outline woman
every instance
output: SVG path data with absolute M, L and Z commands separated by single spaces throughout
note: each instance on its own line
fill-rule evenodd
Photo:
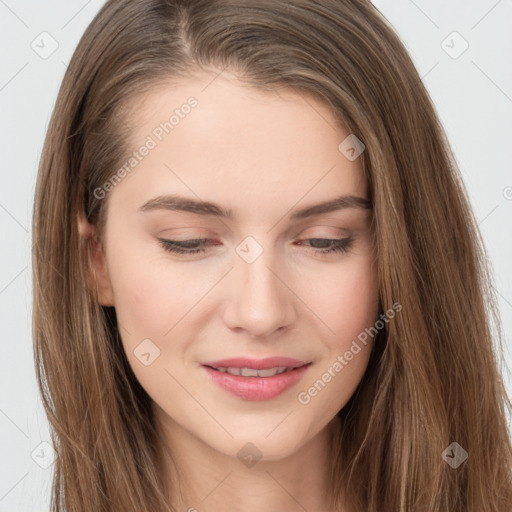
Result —
M 369 1 L 246 1 L 108 1 L 85 32 L 70 63 L 52 117 L 40 165 L 34 208 L 34 333 L 36 368 L 57 454 L 51 510 L 213 510 L 446 511 L 512 511 L 511 448 L 505 415 L 510 403 L 499 374 L 491 333 L 499 325 L 482 242 L 452 155 L 426 90 L 396 33 Z

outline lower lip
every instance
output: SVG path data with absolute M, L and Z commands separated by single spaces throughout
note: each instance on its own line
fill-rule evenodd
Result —
M 270 400 L 283 393 L 298 382 L 307 370 L 310 365 L 310 363 L 299 368 L 271 377 L 245 377 L 221 372 L 206 366 L 201 366 L 215 383 L 225 390 L 242 399 L 249 401 L 259 401 Z

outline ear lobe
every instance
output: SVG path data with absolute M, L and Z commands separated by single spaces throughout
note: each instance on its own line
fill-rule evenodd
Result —
M 78 220 L 78 230 L 80 238 L 85 246 L 87 254 L 87 261 L 83 263 L 87 265 L 86 271 L 90 277 L 91 284 L 96 293 L 97 300 L 103 306 L 114 306 L 114 298 L 113 291 L 108 274 L 105 256 L 102 245 L 97 235 L 95 226 L 87 221 L 84 216 L 80 216 Z

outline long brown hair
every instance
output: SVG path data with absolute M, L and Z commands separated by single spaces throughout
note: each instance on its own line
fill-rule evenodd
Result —
M 102 200 L 93 192 L 109 180 L 126 158 L 130 144 L 130 112 L 136 112 L 137 99 L 160 84 L 186 77 L 201 69 L 234 72 L 242 82 L 263 90 L 285 87 L 322 100 L 339 120 L 367 146 L 361 158 L 371 192 L 378 259 L 380 300 L 384 312 L 398 301 L 403 309 L 378 337 L 366 373 L 348 404 L 339 413 L 341 426 L 332 455 L 331 502 L 340 508 L 344 496 L 360 512 L 503 512 L 512 510 L 512 449 L 505 415 L 512 407 L 500 376 L 502 335 L 486 253 L 453 156 L 430 99 L 411 60 L 392 27 L 368 0 L 110 0 L 104 5 L 85 32 L 69 64 L 53 112 L 40 162 L 33 216 L 33 322 L 36 371 L 56 453 L 51 511 L 169 511 L 158 461 L 157 438 L 148 397 L 131 370 L 124 354 L 114 308 L 100 306 L 90 282 L 89 243 L 77 230 L 80 214 L 98 227 L 100 237 L 109 196 Z M 467 452 L 469 458 L 455 469 L 442 455 L 454 441 Z

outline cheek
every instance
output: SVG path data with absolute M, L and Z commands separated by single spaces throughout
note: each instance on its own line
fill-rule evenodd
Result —
M 142 249 L 138 253 L 136 246 L 124 251 L 119 243 L 111 254 L 116 254 L 116 260 L 112 259 L 109 266 L 109 274 L 114 296 L 116 314 L 118 321 L 122 327 L 123 341 L 129 342 L 130 345 L 139 343 L 146 338 L 158 340 L 173 326 L 184 313 L 183 309 L 187 294 L 193 292 L 190 288 L 190 281 L 185 285 L 185 279 L 177 272 L 170 272 L 169 266 L 164 266 L 161 261 L 151 261 L 155 258 L 148 257 Z M 118 257 L 122 254 L 129 255 L 125 257 Z
M 379 301 L 378 284 L 376 269 L 371 263 L 370 257 L 363 257 L 357 259 L 347 260 L 345 264 L 334 265 L 327 271 L 323 277 L 302 293 L 307 299 L 307 303 L 323 322 L 328 329 L 326 338 L 332 346 L 342 349 L 354 339 L 367 327 L 374 324 L 377 318 Z
M 108 246 L 108 271 L 114 295 L 116 313 L 119 321 L 126 326 L 126 331 L 145 337 L 160 339 L 202 296 L 212 277 L 203 274 L 192 266 L 183 265 L 175 261 L 171 261 L 158 245 L 142 236 L 134 242 L 134 235 L 126 232 L 126 228 L 112 224 L 107 240 Z
M 116 314 L 120 327 L 122 343 L 129 362 L 139 382 L 155 401 L 159 402 L 162 398 L 161 393 L 163 388 L 175 396 L 180 392 L 180 388 L 166 372 L 170 361 L 180 359 L 187 345 L 187 335 L 183 336 L 184 329 L 191 328 L 189 322 L 192 317 L 187 316 L 204 293 L 204 283 L 197 279 L 193 281 L 188 274 L 179 271 L 177 266 L 173 267 L 167 262 L 134 254 L 129 258 L 125 258 L 111 273 L 111 280 L 114 292 Z M 149 364 L 145 365 L 143 356 L 149 352 Z
M 300 389 L 296 399 L 303 409 L 303 413 L 315 418 L 314 424 L 318 426 L 323 425 L 345 406 L 359 384 L 366 370 L 373 344 L 373 338 L 367 334 L 366 329 L 375 325 L 378 314 L 379 299 L 377 275 L 368 258 L 344 266 L 340 265 L 336 270 L 329 273 L 329 277 L 308 291 L 308 303 L 329 329 L 323 339 L 326 350 L 326 356 Z
M 135 331 L 148 337 L 162 335 L 164 327 L 167 323 L 167 330 L 171 318 L 166 319 L 163 313 L 165 307 L 170 312 L 179 300 L 176 291 L 177 283 L 168 282 L 163 276 L 159 278 L 152 272 L 146 270 L 146 265 L 131 264 L 127 260 L 121 268 L 117 268 L 112 277 L 112 282 L 114 291 L 115 305 L 118 320 L 125 323 L 127 329 L 131 332 Z

